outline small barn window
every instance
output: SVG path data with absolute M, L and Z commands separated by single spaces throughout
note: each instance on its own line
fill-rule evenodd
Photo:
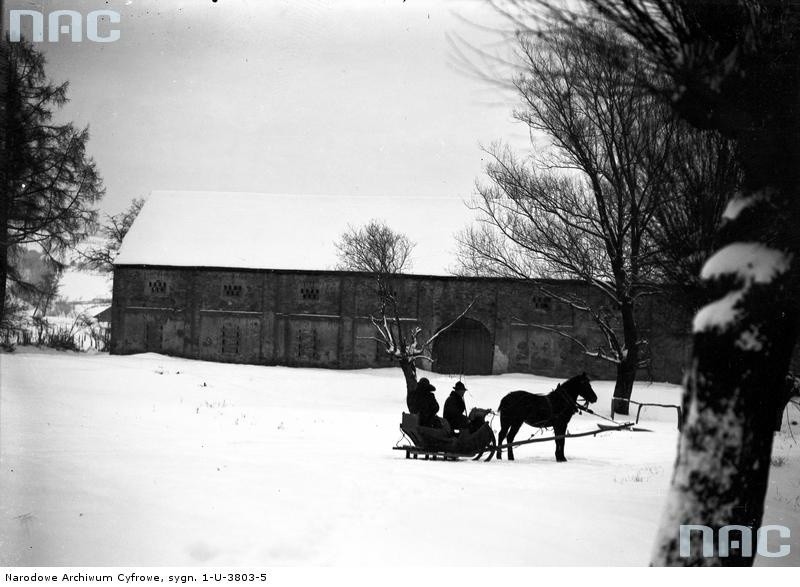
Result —
M 222 328 L 221 338 L 222 354 L 239 354 L 241 338 L 241 335 L 239 326 L 235 324 L 224 324 Z
M 151 294 L 156 295 L 163 295 L 167 293 L 167 283 L 163 280 L 158 279 L 156 280 L 149 280 L 149 290 Z
M 300 290 L 301 298 L 305 300 L 318 300 L 320 296 L 320 291 L 318 287 L 301 287 Z
M 547 311 L 551 310 L 551 298 L 548 296 L 533 296 L 532 301 L 534 309 L 538 310 Z
M 243 288 L 241 284 L 223 284 L 223 296 L 228 297 L 242 297 Z

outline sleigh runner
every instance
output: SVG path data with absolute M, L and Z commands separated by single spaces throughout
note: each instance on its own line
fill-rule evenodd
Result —
M 420 425 L 418 415 L 403 412 L 400 428 L 404 436 L 410 444 L 395 446 L 393 450 L 404 450 L 407 458 L 417 458 L 421 455 L 426 459 L 457 460 L 463 458 L 478 458 L 488 451 L 493 454 L 496 444 L 494 433 L 488 423 L 481 419 L 480 425 L 473 431 L 464 431 L 459 435 L 454 435 L 447 425 L 440 428 L 429 427 Z

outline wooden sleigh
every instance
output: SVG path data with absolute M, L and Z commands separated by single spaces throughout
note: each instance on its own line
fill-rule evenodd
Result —
M 405 451 L 407 459 L 412 458 L 417 459 L 420 455 L 427 460 L 458 460 L 464 458 L 478 459 L 488 450 L 492 456 L 496 446 L 495 436 L 490 426 L 481 417 L 480 426 L 473 431 L 463 431 L 458 435 L 454 435 L 444 420 L 442 428 L 434 428 L 419 425 L 419 415 L 403 413 L 400 428 L 410 444 L 395 446 L 393 450 L 401 450 Z

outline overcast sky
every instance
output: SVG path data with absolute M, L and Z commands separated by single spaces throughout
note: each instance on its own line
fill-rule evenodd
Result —
M 498 139 L 525 142 L 525 130 L 511 121 L 512 96 L 461 72 L 448 38 L 458 38 L 483 49 L 503 51 L 499 37 L 480 28 L 503 26 L 495 13 L 480 0 L 286 0 L 7 0 L 7 8 L 74 9 L 84 12 L 107 7 L 122 13 L 121 39 L 114 43 L 43 43 L 53 80 L 70 80 L 70 101 L 63 116 L 91 127 L 90 153 L 96 158 L 108 189 L 104 210 L 116 213 L 131 199 L 158 189 L 401 196 L 407 195 L 467 198 L 482 167 L 480 146 Z

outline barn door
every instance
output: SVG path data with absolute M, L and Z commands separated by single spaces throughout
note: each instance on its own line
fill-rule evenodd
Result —
M 158 353 L 162 351 L 163 339 L 163 328 L 164 324 L 160 317 L 147 317 L 145 323 L 145 350 L 148 352 L 154 352 Z
M 436 339 L 433 350 L 433 370 L 440 373 L 475 375 L 491 374 L 493 359 L 493 343 L 491 335 L 484 325 L 475 320 L 463 317 Z
M 201 315 L 200 334 L 201 345 L 200 352 L 200 359 L 226 362 L 249 363 L 259 363 L 261 354 L 261 323 L 259 318 L 241 317 L 216 313 L 205 313 Z

